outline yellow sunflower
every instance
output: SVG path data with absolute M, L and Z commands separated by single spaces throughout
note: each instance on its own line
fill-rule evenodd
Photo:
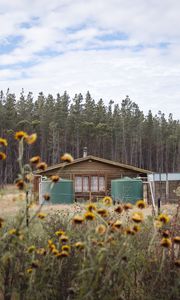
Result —
M 37 135 L 38 134 L 34 133 L 30 135 L 29 134 L 26 138 L 25 136 L 25 139 L 28 145 L 29 144 L 33 144 L 37 139 Z
M 0 160 L 5 160 L 7 156 L 4 152 L 0 152 Z
M 109 196 L 105 196 L 102 200 L 103 203 L 108 206 L 111 206 L 113 202 L 111 197 Z
M 74 245 L 74 246 L 76 249 L 80 249 L 81 250 L 85 248 L 85 244 L 84 243 L 79 241 L 80 242 L 76 242 Z
M 36 167 L 38 170 L 42 170 L 43 171 L 47 169 L 47 164 L 44 162 L 39 162 L 36 166 Z
M 124 207 L 123 205 L 124 210 L 128 210 L 133 208 L 133 205 L 130 203 L 126 203 L 125 205 L 124 203 Z
M 99 208 L 97 211 L 97 213 L 103 217 L 107 217 L 108 215 L 108 211 L 107 210 L 103 208 Z
M 2 138 L 0 138 L 0 145 L 5 146 L 9 145 L 8 144 L 6 139 Z
M 96 210 L 96 205 L 92 203 L 91 203 L 87 205 L 87 210 L 91 212 L 94 210 L 95 212 Z
M 160 245 L 167 248 L 171 247 L 172 243 L 170 239 L 168 238 L 162 238 L 161 243 L 160 241 Z
M 97 226 L 95 230 L 97 234 L 102 235 L 106 232 L 106 226 L 102 224 L 101 224 Z
M 76 215 L 75 217 L 74 215 L 73 222 L 75 224 L 82 224 L 84 222 L 84 218 L 80 215 Z
M 70 155 L 72 154 L 66 153 L 65 154 L 61 156 L 61 160 L 65 162 L 69 162 L 69 163 L 73 161 L 75 159 Z
M 136 202 L 136 206 L 141 209 L 144 209 L 146 206 L 146 204 L 144 200 L 139 200 Z
M 132 220 L 137 223 L 139 223 L 143 221 L 144 219 L 144 217 L 142 213 L 140 212 L 134 212 L 132 216 Z
M 58 182 L 60 177 L 57 175 L 52 175 L 51 177 L 51 181 L 55 183 Z
M 71 248 L 69 245 L 63 245 L 62 247 L 62 251 L 64 251 L 69 252 Z
M 62 252 L 57 253 L 56 257 L 58 258 L 62 258 L 67 257 L 69 256 L 69 252 L 65 251 L 60 251 Z
M 161 214 L 158 216 L 158 220 L 161 222 L 165 224 L 169 223 L 170 219 L 168 215 L 165 214 Z
M 41 212 L 37 214 L 37 216 L 39 219 L 43 219 L 48 215 L 46 213 Z
M 28 134 L 27 133 L 23 131 L 18 131 L 20 132 L 16 132 L 15 135 L 15 139 L 17 140 L 21 140 L 23 138 L 27 138 L 28 136 Z
M 86 220 L 90 220 L 91 221 L 95 219 L 95 214 L 91 212 L 86 212 L 84 215 L 84 216 Z
M 30 163 L 35 164 L 39 163 L 41 159 L 40 156 L 35 156 L 30 159 Z

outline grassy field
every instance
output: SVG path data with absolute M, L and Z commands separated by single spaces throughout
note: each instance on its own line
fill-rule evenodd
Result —
M 73 299 L 92 300 L 96 299 L 115 300 L 146 300 L 161 299 L 174 300 L 180 298 L 180 238 L 179 234 L 180 224 L 179 212 L 177 205 L 167 205 L 162 207 L 162 214 L 158 217 L 152 216 L 152 207 L 141 208 L 136 206 L 128 207 L 121 205 L 112 205 L 104 201 L 95 204 L 51 205 L 45 205 L 40 209 L 40 205 L 32 205 L 29 209 L 29 227 L 26 226 L 25 207 L 25 194 L 16 190 L 12 185 L 0 192 L 0 216 L 1 220 L 0 239 L 0 284 L 1 298 L 7 300 L 65 299 L 69 300 Z

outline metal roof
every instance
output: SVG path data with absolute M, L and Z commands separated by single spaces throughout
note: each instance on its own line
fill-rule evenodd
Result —
M 133 170 L 140 173 L 151 174 L 152 172 L 153 171 L 143 169 L 133 166 L 125 164 L 124 164 L 114 161 L 89 155 L 89 156 L 84 157 L 76 159 L 73 161 L 69 163 L 64 162 L 62 163 L 57 164 L 52 166 L 50 166 L 44 171 L 38 171 L 37 174 L 44 174 L 49 171 L 57 169 L 64 168 L 67 166 L 71 166 L 71 165 L 82 162 L 89 160 L 97 161 L 100 162 L 108 164 L 119 167 L 126 169 Z

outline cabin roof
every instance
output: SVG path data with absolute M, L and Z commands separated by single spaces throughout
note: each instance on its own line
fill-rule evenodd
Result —
M 66 166 L 70 166 L 76 164 L 86 161 L 90 160 L 99 162 L 111 165 L 118 167 L 135 171 L 139 173 L 143 173 L 148 174 L 154 173 L 152 171 L 148 170 L 147 170 L 130 165 L 124 164 L 114 161 L 102 158 L 97 157 L 92 155 L 88 155 L 88 156 L 80 158 L 78 158 L 73 161 L 69 163 L 65 162 L 50 166 L 44 171 L 37 171 L 37 174 L 44 174 L 49 171 L 64 168 L 66 168 Z

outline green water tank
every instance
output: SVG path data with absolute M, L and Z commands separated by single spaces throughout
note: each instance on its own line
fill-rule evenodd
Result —
M 50 201 L 47 202 L 47 201 L 43 203 L 56 204 L 72 204 L 74 201 L 74 191 L 73 182 L 72 180 L 64 179 L 60 179 L 58 182 L 54 183 L 53 182 L 48 180 L 40 182 L 39 189 L 39 198 L 40 204 L 42 203 L 44 199 L 43 196 L 44 194 L 49 193 L 50 195 Z
M 143 184 L 142 180 L 137 178 L 133 179 L 128 177 L 125 177 L 121 179 L 111 180 L 111 194 L 113 201 L 118 202 L 128 202 L 133 204 L 138 200 L 143 199 Z

